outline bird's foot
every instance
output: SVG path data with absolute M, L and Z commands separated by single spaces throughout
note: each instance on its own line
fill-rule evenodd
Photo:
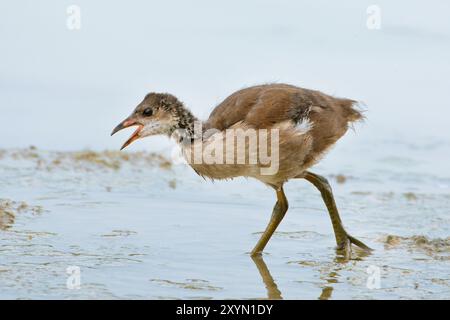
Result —
M 367 254 L 374 250 L 372 249 L 359 240 L 353 237 L 346 233 L 344 237 L 339 243 L 336 249 L 337 253 L 343 256 L 345 260 L 347 260 L 351 259 L 351 255 L 352 251 L 351 249 L 352 245 L 353 244 L 361 249 Z

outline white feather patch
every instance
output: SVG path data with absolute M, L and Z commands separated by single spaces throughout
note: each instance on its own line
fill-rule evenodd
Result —
M 309 118 L 305 118 L 300 121 L 300 122 L 296 124 L 295 128 L 296 130 L 299 134 L 305 134 L 310 131 L 313 127 L 313 123 Z

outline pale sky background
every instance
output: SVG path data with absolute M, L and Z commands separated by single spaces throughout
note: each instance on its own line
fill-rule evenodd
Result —
M 130 132 L 124 132 L 112 138 L 108 136 L 114 126 L 132 111 L 148 91 L 162 91 L 176 94 L 199 118 L 206 118 L 214 106 L 234 91 L 246 86 L 273 81 L 289 83 L 363 101 L 366 105 L 368 121 L 352 139 L 362 142 L 380 138 L 406 141 L 447 141 L 450 137 L 449 121 L 450 27 L 450 2 L 444 0 L 422 1 L 285 1 L 127 1 L 119 2 L 103 1 L 20 0 L 0 2 L 0 118 L 0 148 L 25 147 L 31 145 L 53 150 L 100 149 L 118 149 Z M 151 138 L 134 144 L 130 149 L 160 150 L 171 145 L 167 138 Z M 66 27 L 68 5 L 78 5 L 81 10 L 81 30 L 71 31 Z M 373 4 L 381 7 L 381 30 L 369 30 L 366 25 L 368 6 Z

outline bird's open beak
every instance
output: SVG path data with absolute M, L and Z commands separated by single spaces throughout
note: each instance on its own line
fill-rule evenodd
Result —
M 121 123 L 112 131 L 111 136 L 120 131 L 126 128 L 134 126 L 139 126 L 136 130 L 132 135 L 123 145 L 120 150 L 124 149 L 131 144 L 131 143 L 140 138 L 140 133 L 142 130 L 144 126 L 136 121 L 136 120 L 128 118 Z

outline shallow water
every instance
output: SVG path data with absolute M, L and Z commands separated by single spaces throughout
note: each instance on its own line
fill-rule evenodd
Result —
M 346 151 L 345 145 L 336 149 L 336 155 L 315 170 L 324 173 L 332 182 L 343 220 L 349 231 L 376 250 L 368 256 L 354 249 L 352 261 L 344 262 L 334 252 L 334 238 L 328 216 L 317 192 L 304 181 L 291 181 L 285 189 L 290 203 L 288 214 L 267 248 L 262 260 L 252 260 L 247 253 L 255 244 L 269 217 L 274 200 L 273 192 L 258 182 L 242 179 L 225 182 L 205 182 L 184 165 L 170 165 L 163 156 L 146 153 L 89 152 L 49 152 L 32 149 L 2 151 L 0 161 L 1 195 L 17 203 L 2 202 L 2 209 L 15 215 L 13 221 L 5 219 L 0 232 L 0 298 L 52 298 L 75 299 L 83 298 L 184 299 L 248 298 L 253 299 L 346 299 L 413 299 L 450 298 L 450 225 L 448 208 L 450 203 L 450 176 L 434 178 L 432 173 L 421 173 L 410 157 L 398 159 L 387 155 L 369 169 L 349 165 L 340 172 L 325 172 L 329 162 L 342 157 Z M 66 268 L 77 265 L 81 271 L 81 289 L 68 289 Z M 380 269 L 380 289 L 368 289 L 368 269 L 371 265 Z M 409 175 L 401 174 L 408 162 L 410 166 Z M 433 151 L 439 154 L 440 146 Z

